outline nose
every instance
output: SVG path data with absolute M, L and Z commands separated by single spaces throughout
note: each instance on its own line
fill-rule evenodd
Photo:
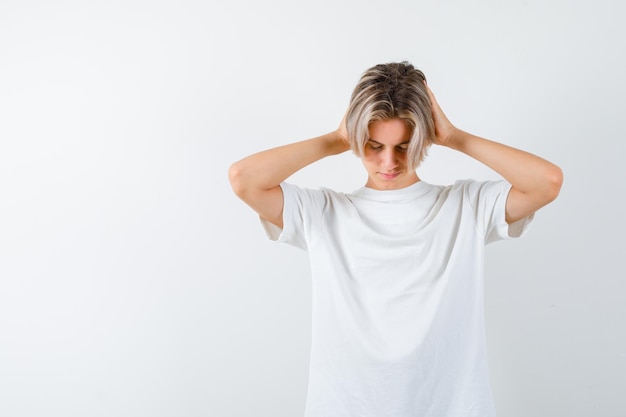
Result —
M 394 169 L 398 166 L 398 159 L 396 153 L 394 149 L 386 149 L 381 156 L 382 160 L 381 162 L 382 166 L 382 168 L 388 171 L 392 171 Z

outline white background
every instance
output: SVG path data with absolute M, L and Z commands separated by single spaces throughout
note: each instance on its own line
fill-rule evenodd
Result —
M 1 1 L 0 6 L 0 416 L 253 416 L 290 417 L 303 415 L 310 339 L 310 279 L 305 252 L 267 241 L 254 213 L 232 194 L 226 177 L 229 164 L 255 151 L 325 133 L 338 125 L 360 73 L 374 64 L 407 59 L 424 71 L 447 116 L 461 129 L 539 154 L 562 167 L 566 179 L 559 199 L 539 212 L 529 235 L 522 240 L 492 244 L 488 249 L 486 318 L 492 384 L 500 417 L 626 417 L 626 302 L 624 224 L 624 113 L 626 109 L 624 5 L 618 1 L 461 1 L 245 1 L 221 3 L 192 0 L 166 1 Z M 347 152 L 307 168 L 289 179 L 300 185 L 350 191 L 364 184 L 366 174 L 357 158 Z M 457 178 L 497 179 L 496 174 L 452 150 L 434 148 L 418 173 L 427 182 L 445 184 Z

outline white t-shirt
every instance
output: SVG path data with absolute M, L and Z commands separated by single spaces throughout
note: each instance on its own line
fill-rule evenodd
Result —
M 288 183 L 281 184 L 284 196 L 283 230 L 262 219 L 262 223 L 270 239 L 291 244 L 307 251 L 309 255 L 312 281 L 312 341 L 305 417 L 494 417 L 495 413 L 487 365 L 483 302 L 484 246 L 489 242 L 524 235 L 533 216 L 509 225 L 505 222 L 505 204 L 511 185 L 504 181 L 480 182 L 463 179 L 450 186 L 437 186 L 420 181 L 404 189 L 383 191 L 362 187 L 350 195 L 326 189 L 315 190 L 300 188 Z

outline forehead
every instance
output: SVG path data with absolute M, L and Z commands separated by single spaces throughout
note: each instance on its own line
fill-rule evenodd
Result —
M 404 121 L 397 118 L 392 119 L 380 120 L 372 122 L 369 126 L 369 134 L 370 140 L 387 145 L 397 145 L 401 143 L 410 142 L 411 134 L 410 130 Z

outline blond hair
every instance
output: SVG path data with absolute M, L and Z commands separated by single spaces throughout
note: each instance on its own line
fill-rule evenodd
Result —
M 379 64 L 364 72 L 352 94 L 346 117 L 346 127 L 350 144 L 353 151 L 357 156 L 362 157 L 365 145 L 369 140 L 369 126 L 376 121 L 397 118 L 405 122 L 411 133 L 411 137 L 407 152 L 407 164 L 410 169 L 416 169 L 426 156 L 428 147 L 433 143 L 435 134 L 434 124 L 431 111 L 431 105 L 425 85 L 426 79 L 422 71 L 415 68 L 409 63 L 405 61 L 397 63 Z

